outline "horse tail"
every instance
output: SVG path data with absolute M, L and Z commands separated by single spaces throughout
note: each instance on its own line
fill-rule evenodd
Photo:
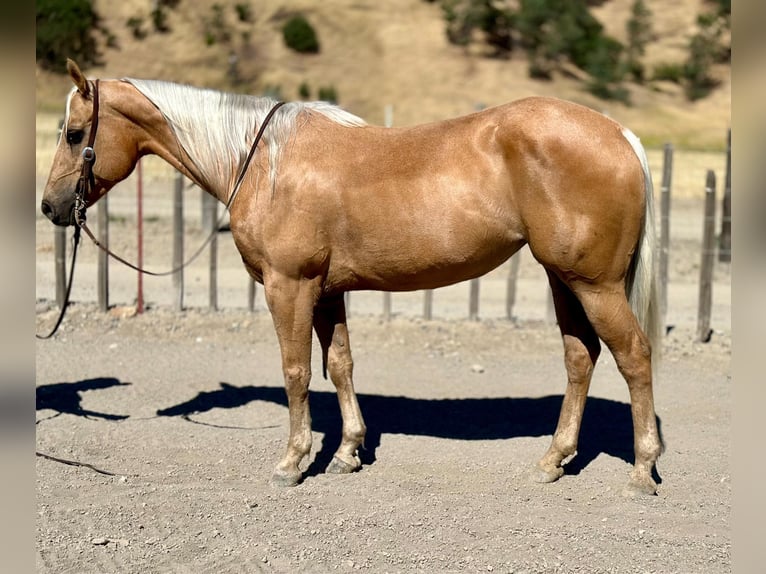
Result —
M 638 137 L 625 127 L 622 133 L 632 147 L 640 161 L 644 177 L 645 204 L 643 225 L 636 250 L 631 261 L 626 282 L 626 290 L 631 307 L 642 329 L 649 339 L 651 345 L 653 358 L 652 364 L 656 367 L 660 357 L 662 334 L 662 323 L 659 298 L 659 288 L 656 270 L 656 238 L 654 208 L 654 196 L 652 179 L 645 150 Z

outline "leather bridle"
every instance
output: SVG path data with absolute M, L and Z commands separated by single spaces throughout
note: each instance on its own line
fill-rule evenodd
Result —
M 93 106 L 91 120 L 91 126 L 87 144 L 81 153 L 83 160 L 83 164 L 81 170 L 81 174 L 78 180 L 75 192 L 75 205 L 74 209 L 75 221 L 78 227 L 85 227 L 85 217 L 87 194 L 95 188 L 95 177 L 93 173 L 93 165 L 96 159 L 96 155 L 94 149 L 94 144 L 98 126 L 99 114 L 99 81 L 97 78 L 93 84 Z
M 83 160 L 80 176 L 78 179 L 75 191 L 74 217 L 75 221 L 73 241 L 73 250 L 66 291 L 59 315 L 51 331 L 46 335 L 35 334 L 37 339 L 49 339 L 56 333 L 62 322 L 66 311 L 69 305 L 77 253 L 79 244 L 81 227 L 90 235 L 90 231 L 85 224 L 86 196 L 89 190 L 95 189 L 95 178 L 93 172 L 93 167 L 96 157 L 93 147 L 98 125 L 99 98 L 98 87 L 99 79 L 93 82 L 93 107 L 91 119 L 91 126 L 87 144 L 81 153 Z

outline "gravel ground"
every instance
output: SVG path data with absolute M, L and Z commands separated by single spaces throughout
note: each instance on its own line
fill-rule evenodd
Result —
M 690 200 L 674 203 L 667 323 L 674 326 L 665 340 L 656 388 L 656 407 L 667 449 L 658 464 L 659 495 L 634 501 L 620 495 L 632 463 L 632 435 L 627 388 L 607 351 L 595 371 L 578 450 L 560 481 L 542 486 L 529 480 L 529 469 L 549 446 L 566 380 L 557 328 L 545 321 L 547 301 L 543 273 L 523 253 L 514 322 L 504 318 L 505 265 L 481 280 L 481 321 L 467 322 L 467 285 L 435 292 L 433 321 L 421 320 L 422 294 L 395 294 L 392 321 L 380 319 L 381 294 L 351 294 L 350 327 L 358 397 L 369 429 L 360 472 L 342 477 L 323 473 L 340 438 L 340 418 L 333 390 L 315 359 L 311 397 L 314 441 L 303 484 L 284 490 L 268 484 L 287 437 L 287 411 L 275 335 L 258 290 L 255 313 L 245 310 L 247 282 L 227 234 L 220 234 L 219 311 L 208 310 L 205 263 L 187 271 L 187 310 L 173 312 L 170 281 L 145 279 L 146 313 L 135 315 L 135 273 L 111 266 L 111 311 L 102 314 L 95 303 L 95 248 L 84 244 L 77 271 L 72 306 L 57 337 L 36 343 L 37 416 L 36 571 L 56 573 L 151 572 L 205 573 L 366 571 L 370 572 L 637 573 L 722 573 L 731 571 L 731 270 L 718 263 L 715 278 L 711 342 L 695 342 L 701 224 L 701 203 Z M 43 332 L 55 321 L 52 234 L 48 222 L 37 219 L 37 330 Z M 145 228 L 148 265 L 167 269 L 170 243 L 166 216 L 149 208 Z M 115 200 L 111 244 L 130 257 L 135 224 Z M 191 221 L 187 234 L 190 247 L 203 236 Z M 62 459 L 91 466 L 63 465 Z

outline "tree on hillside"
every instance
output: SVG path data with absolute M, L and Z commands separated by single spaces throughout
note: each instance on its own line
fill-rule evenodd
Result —
M 94 8 L 91 0 L 36 0 L 36 60 L 42 67 L 59 72 L 65 71 L 67 57 L 75 59 L 83 66 L 99 64 L 100 54 L 94 32 L 100 29 L 100 18 Z
M 718 85 L 718 81 L 712 74 L 712 68 L 714 64 L 729 61 L 731 57 L 731 51 L 730 38 L 728 44 L 723 42 L 724 35 L 730 31 L 730 14 L 725 12 L 726 7 L 722 5 L 718 11 L 702 13 L 697 18 L 698 32 L 690 38 L 688 46 L 689 54 L 683 68 L 683 74 L 686 81 L 684 86 L 686 95 L 689 100 L 696 100 L 706 97 Z
M 628 93 L 619 86 L 624 76 L 625 64 L 621 61 L 624 47 L 616 40 L 607 36 L 598 20 L 589 12 L 587 0 L 519 0 L 517 8 L 512 8 L 509 2 L 502 0 L 441 0 L 440 4 L 446 21 L 447 36 L 452 43 L 465 46 L 478 40 L 473 32 L 478 30 L 484 33 L 483 41 L 495 48 L 495 54 L 508 54 L 514 45 L 520 45 L 527 53 L 530 76 L 541 79 L 550 79 L 554 71 L 569 62 L 590 75 L 589 89 L 600 97 L 626 99 Z
M 446 33 L 450 42 L 457 45 L 467 46 L 474 41 L 474 32 L 478 29 L 483 35 L 484 42 L 495 50 L 493 55 L 499 57 L 507 56 L 511 52 L 513 45 L 512 31 L 514 26 L 513 20 L 514 16 L 513 12 L 499 2 L 491 0 L 442 0 L 441 4 L 442 12 L 446 22 Z
M 641 61 L 645 53 L 645 49 L 652 37 L 651 12 L 648 8 L 643 0 L 635 0 L 632 5 L 631 10 L 631 15 L 626 25 L 627 31 L 628 41 L 626 53 L 628 71 L 637 82 L 642 82 L 644 79 L 644 67 Z

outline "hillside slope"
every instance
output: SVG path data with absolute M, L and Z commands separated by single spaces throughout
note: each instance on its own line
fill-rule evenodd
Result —
M 264 0 L 252 3 L 253 21 L 249 25 L 238 21 L 235 9 L 238 0 L 213 0 L 181 1 L 176 9 L 168 11 L 169 33 L 150 32 L 151 0 L 95 1 L 96 7 L 109 31 L 115 35 L 118 49 L 103 49 L 104 65 L 86 70 L 90 76 L 113 77 L 133 76 L 164 79 L 221 89 L 261 93 L 268 88 L 277 88 L 284 99 L 298 99 L 299 86 L 305 82 L 316 99 L 319 87 L 335 87 L 342 106 L 374 123 L 383 123 L 385 105 L 393 105 L 394 124 L 407 125 L 469 113 L 479 106 L 488 106 L 530 95 L 551 95 L 577 101 L 603 111 L 634 129 L 650 147 L 671 140 L 679 147 L 702 149 L 721 148 L 730 122 L 731 83 L 729 66 L 716 70 L 723 84 L 707 99 L 694 103 L 687 102 L 676 85 L 664 84 L 651 88 L 631 86 L 633 106 L 599 100 L 586 93 L 579 79 L 559 76 L 549 83 L 529 79 L 525 57 L 519 50 L 511 60 L 495 60 L 448 44 L 439 5 L 419 0 L 325 0 L 319 3 L 308 0 Z M 687 39 L 694 31 L 696 15 L 702 8 L 704 0 L 684 0 L 670 4 L 656 0 L 646 1 L 653 14 L 654 41 L 648 49 L 646 64 L 682 60 Z M 280 30 L 286 18 L 294 12 L 303 12 L 318 32 L 322 51 L 316 55 L 299 55 L 284 47 Z M 37 70 L 38 110 L 60 113 L 69 84 L 64 77 Z M 623 41 L 631 0 L 608 0 L 593 10 L 611 35 Z M 211 29 L 215 3 L 223 7 L 225 27 L 231 34 L 231 43 L 206 45 L 205 31 Z M 140 40 L 133 37 L 125 22 L 136 16 L 145 17 L 148 35 Z M 235 86 L 228 75 L 231 52 L 237 55 L 237 69 L 242 82 Z

